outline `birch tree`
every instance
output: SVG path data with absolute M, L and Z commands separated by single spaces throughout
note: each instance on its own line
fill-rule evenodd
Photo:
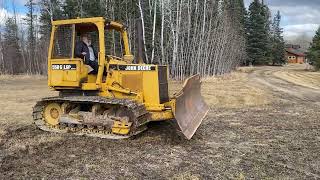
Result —
M 206 76 L 219 75 L 230 72 L 243 63 L 246 58 L 246 32 L 244 27 L 246 14 L 243 0 L 42 0 L 37 5 L 40 10 L 39 20 L 40 24 L 33 23 L 35 33 L 39 30 L 40 36 L 35 35 L 36 51 L 41 53 L 36 53 L 29 59 L 37 59 L 37 68 L 40 73 L 46 73 L 46 66 L 47 52 L 42 50 L 48 48 L 52 20 L 67 19 L 79 17 L 87 17 L 102 16 L 109 20 L 117 21 L 126 25 L 129 37 L 131 51 L 136 53 L 136 46 L 135 21 L 138 17 L 143 20 L 143 39 L 145 43 L 144 50 L 146 54 L 147 63 L 168 65 L 171 78 L 182 80 L 196 73 Z M 121 37 L 113 32 L 110 36 L 106 36 L 106 52 L 116 54 L 121 51 L 122 47 Z M 23 37 L 21 40 L 26 41 Z

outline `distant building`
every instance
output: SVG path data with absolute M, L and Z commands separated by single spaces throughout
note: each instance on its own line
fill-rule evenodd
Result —
M 286 56 L 288 63 L 295 64 L 301 64 L 305 63 L 306 59 L 306 56 L 303 50 L 302 50 L 300 45 L 296 45 L 288 44 L 286 46 Z

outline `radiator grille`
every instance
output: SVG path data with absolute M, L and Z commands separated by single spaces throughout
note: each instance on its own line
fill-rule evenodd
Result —
M 168 84 L 167 70 L 167 66 L 158 66 L 158 70 L 159 86 L 159 90 L 160 102 L 161 104 L 169 101 Z

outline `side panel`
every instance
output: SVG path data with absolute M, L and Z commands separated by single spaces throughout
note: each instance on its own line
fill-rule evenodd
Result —
M 142 92 L 145 103 L 152 106 L 159 106 L 159 105 L 169 101 L 168 88 L 167 77 L 168 79 L 167 72 L 167 66 L 146 65 L 140 64 L 138 65 L 132 64 L 128 65 L 111 65 L 109 66 L 113 73 L 113 77 L 120 83 L 122 87 L 129 89 L 134 92 L 140 93 Z
M 80 87 L 81 75 L 82 69 L 82 65 L 81 61 L 77 60 L 51 60 L 49 66 L 50 69 L 48 71 L 50 75 L 49 78 L 49 86 L 54 87 Z
M 160 102 L 161 104 L 167 102 L 169 102 L 170 98 L 169 100 L 168 83 L 168 71 L 167 66 L 158 66 L 158 72 L 159 86 L 159 90 Z
M 142 92 L 143 90 L 143 73 L 141 72 L 132 72 L 130 73 L 122 73 L 121 76 L 121 83 L 123 86 L 124 87 L 130 89 L 131 91 L 138 92 Z
M 155 65 L 155 70 L 151 71 L 147 71 L 143 72 L 143 92 L 145 103 L 152 105 L 156 105 L 161 104 L 160 101 L 159 86 L 158 75 L 158 71 L 156 67 Z

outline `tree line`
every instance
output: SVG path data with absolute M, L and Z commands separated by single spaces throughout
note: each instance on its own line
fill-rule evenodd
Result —
M 135 19 L 141 18 L 143 23 L 146 59 L 146 63 L 161 64 L 169 65 L 171 78 L 181 79 L 197 73 L 206 76 L 219 75 L 230 72 L 240 65 L 252 65 L 281 64 L 285 63 L 284 52 L 284 43 L 280 23 L 281 17 L 279 11 L 273 19 L 267 5 L 259 0 L 253 0 L 248 10 L 245 7 L 243 0 L 44 0 L 37 2 L 33 0 L 28 0 L 26 4 L 27 12 L 26 16 L 23 20 L 24 26 L 18 25 L 16 16 L 7 17 L 3 29 L 0 33 L 0 73 L 13 74 L 27 73 L 32 74 L 47 74 L 47 52 L 50 35 L 52 20 L 69 19 L 80 17 L 92 17 L 101 16 L 111 20 L 118 21 L 126 25 L 128 30 L 131 50 L 135 53 Z M 117 42 L 111 38 L 108 48 L 116 48 Z
M 247 51 L 248 55 L 247 64 L 254 65 L 269 65 L 267 64 L 277 65 L 286 64 L 285 51 L 285 44 L 283 36 L 282 37 L 283 30 L 280 26 L 281 16 L 279 10 L 276 14 L 272 20 L 270 10 L 266 4 L 264 4 L 264 1 L 254 0 L 251 4 L 249 8 L 247 22 Z
M 307 57 L 311 64 L 314 65 L 314 66 L 316 70 L 320 70 L 320 27 L 319 27 L 314 37 L 313 38 L 312 42 L 307 54 Z

